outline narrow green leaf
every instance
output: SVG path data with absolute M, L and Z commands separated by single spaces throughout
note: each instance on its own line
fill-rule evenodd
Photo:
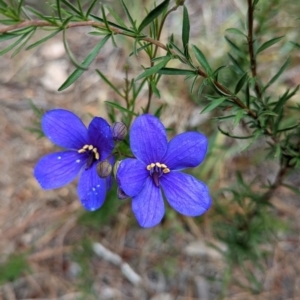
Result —
M 290 57 L 289 57 L 282 66 L 279 70 L 271 79 L 263 89 L 263 92 L 277 80 L 289 64 L 290 62 Z
M 244 110 L 239 110 L 235 116 L 234 121 L 234 127 L 236 127 L 239 123 L 244 115 Z
M 261 52 L 275 44 L 281 40 L 284 36 L 279 36 L 281 37 L 274 38 L 264 43 L 260 46 L 256 52 L 256 54 L 260 53 Z
M 81 65 L 85 67 L 86 68 L 90 67 L 89 66 L 98 54 L 102 48 L 109 39 L 111 36 L 112 35 L 107 35 L 96 45 L 83 61 Z M 58 90 L 59 91 L 61 91 L 65 89 L 71 85 L 73 83 L 83 74 L 84 70 L 79 68 L 78 68 L 73 71 L 73 72 L 62 85 Z
M 236 94 L 241 90 L 248 78 L 248 76 L 247 71 L 239 80 L 236 85 L 235 90 L 234 94 L 235 93 Z
M 41 19 L 46 21 L 52 24 L 56 25 L 56 23 L 53 19 L 52 17 L 43 15 L 43 14 L 33 8 L 29 6 L 26 6 L 26 10 L 27 9 L 32 13 Z
M 19 2 L 17 10 L 17 15 L 20 17 L 21 12 L 24 0 L 19 0 Z
M 294 47 L 300 49 L 300 44 L 299 44 L 295 42 L 290 42 Z
M 153 93 L 157 96 L 156 97 L 160 99 L 160 94 L 159 90 L 158 90 L 155 82 L 153 81 L 150 82 Z
M 61 12 L 61 5 L 60 0 L 56 0 L 56 4 L 57 8 L 58 16 L 61 22 L 63 21 L 62 15 Z
M 236 139 L 249 139 L 253 137 L 254 137 L 254 135 L 246 136 L 247 137 L 241 136 L 236 136 L 232 135 L 227 132 L 225 132 L 225 131 L 221 129 L 222 128 L 218 126 L 218 130 L 223 134 L 229 137 Z
M 82 17 L 82 14 L 81 14 L 80 10 L 79 10 L 73 5 L 69 2 L 65 0 L 61 0 L 65 5 L 69 7 L 72 11 L 76 13 L 77 15 Z
M 87 10 L 85 16 L 87 18 L 88 18 L 91 12 L 95 5 L 99 0 L 93 0 L 91 4 Z
M 5 54 L 21 43 L 25 38 L 27 38 L 30 33 L 29 31 L 28 33 L 27 33 L 23 35 L 17 40 L 13 43 L 0 51 L 0 56 Z
M 14 25 L 20 22 L 15 20 L 2 19 L 1 21 L 0 19 L 0 24 L 7 25 L 7 26 L 12 25 Z
M 192 95 L 194 88 L 194 87 L 198 77 L 198 75 L 195 75 L 195 76 L 190 88 L 190 92 Z
M 156 73 L 166 75 L 186 75 L 184 76 L 192 75 L 196 75 L 197 73 L 196 71 L 184 69 L 170 68 L 162 68 Z
M 245 73 L 245 72 L 236 59 L 229 53 L 227 53 L 228 56 L 232 63 L 233 63 L 235 71 L 239 74 L 241 75 Z
M 131 34 L 132 36 L 137 37 L 136 33 L 133 31 L 125 27 L 123 27 L 113 22 L 111 22 L 107 20 L 107 23 L 110 25 L 125 31 L 127 36 L 128 35 Z M 91 18 L 97 21 L 104 23 L 104 20 L 101 18 L 92 14 L 90 14 L 90 18 Z
M 140 52 L 141 51 L 152 45 L 151 43 L 148 43 L 139 48 L 134 51 L 136 52 L 131 52 L 129 55 L 129 57 Z
M 183 7 L 183 16 L 182 33 L 182 38 L 183 48 L 185 51 L 186 53 L 186 49 L 188 49 L 189 40 L 190 28 L 190 23 L 189 18 L 188 11 L 185 5 Z
M 108 22 L 106 16 L 105 12 L 104 7 L 105 6 L 101 5 L 102 18 L 103 18 L 105 26 L 106 26 L 106 29 L 109 30 L 107 31 L 111 33 L 111 30 L 110 30 Z
M 114 18 L 120 26 L 127 28 L 126 24 L 123 21 L 116 13 L 109 5 L 105 5 L 105 6 L 108 10 L 110 13 Z
M 131 114 L 135 116 L 136 116 L 138 115 L 134 112 L 125 108 L 118 104 L 113 102 L 107 101 L 104 102 L 111 106 L 119 110 L 120 111 L 125 112 Z
M 77 61 L 70 49 L 67 41 L 66 34 L 66 29 L 64 29 L 63 32 L 63 42 L 66 52 L 68 55 L 73 64 L 78 68 L 83 70 L 87 70 L 88 68 L 82 65 L 78 62 Z
M 142 78 L 147 77 L 155 73 L 156 73 L 162 68 L 166 65 L 171 58 L 170 56 L 165 56 L 165 58 L 159 63 L 150 68 L 148 68 L 141 74 L 135 79 L 136 81 Z
M 167 8 L 169 4 L 170 0 L 166 0 L 161 3 L 161 4 L 156 7 L 151 11 L 150 12 L 143 20 L 138 28 L 138 32 L 141 32 L 144 28 L 155 20 L 159 15 L 163 13 L 166 8 L 167 10 Z
M 2 33 L 1 35 L 0 33 L 0 42 L 3 41 L 15 38 L 19 37 L 18 36 L 17 34 L 6 33 Z
M 135 23 L 132 18 L 126 5 L 124 2 L 124 0 L 121 0 L 121 3 L 126 15 L 130 22 L 134 30 L 135 28 L 136 30 L 136 26 Z
M 295 128 L 299 127 L 299 123 L 298 123 L 294 125 L 292 125 L 284 128 L 280 128 L 276 131 L 278 132 L 282 132 L 291 130 Z
M 243 51 L 241 51 L 241 49 L 233 42 L 226 36 L 225 35 L 225 39 L 231 47 L 240 57 L 244 57 L 245 55 Z
M 107 78 L 100 70 L 96 69 L 96 71 L 101 78 L 114 90 L 117 94 L 123 98 L 124 98 L 124 94 L 123 96 L 122 94 L 117 87 L 114 86 Z
M 199 49 L 194 45 L 192 45 L 192 48 L 194 53 L 196 57 L 196 58 L 200 64 L 209 75 L 212 75 L 212 70 L 203 53 L 202 53 L 200 49 Z
M 236 28 L 227 28 L 226 31 L 233 34 L 240 35 L 247 37 L 243 32 Z
M 60 30 L 55 31 L 49 35 L 42 39 L 28 46 L 25 50 L 29 50 L 37 46 L 38 46 L 43 43 L 50 39 L 60 32 L 62 30 L 58 29 Z
M 211 111 L 220 105 L 226 100 L 228 99 L 225 97 L 221 97 L 223 98 L 215 99 L 204 108 L 201 112 L 202 113 L 200 114 L 209 112 Z
M 77 0 L 77 2 L 78 8 L 81 14 L 81 16 L 84 16 L 84 14 L 81 3 L 81 0 Z
M 171 48 L 176 50 L 177 52 L 183 56 L 185 56 L 184 52 L 180 49 L 171 41 L 169 42 L 169 46 L 171 46 Z
M 24 41 L 19 45 L 18 46 L 13 53 L 12 52 L 11 58 L 15 57 L 26 45 L 31 38 L 34 34 L 36 30 L 37 29 L 33 29 L 32 31 L 28 33 L 26 38 L 25 41 Z

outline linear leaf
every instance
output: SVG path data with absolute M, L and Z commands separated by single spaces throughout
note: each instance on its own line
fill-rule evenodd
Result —
M 192 45 L 192 48 L 196 57 L 196 58 L 200 64 L 209 75 L 212 75 L 212 70 L 203 53 L 202 53 L 200 49 L 199 49 L 194 45 Z
M 235 90 L 235 94 L 236 94 L 241 90 L 248 78 L 248 76 L 247 71 L 239 80 L 236 85 Z
M 0 52 L 0 56 L 3 55 L 11 50 L 22 42 L 30 33 L 31 32 L 27 32 L 27 33 L 23 35 L 17 40 L 13 43 L 2 50 Z
M 60 0 L 56 0 L 56 4 L 58 15 L 59 18 L 61 22 L 63 21 L 61 11 L 61 5 Z
M 282 66 L 279 70 L 271 79 L 264 88 L 263 91 L 264 91 L 276 81 L 280 76 L 289 64 L 290 62 L 290 57 L 289 57 Z
M 25 50 L 29 50 L 37 46 L 38 46 L 43 43 L 50 39 L 60 32 L 62 30 L 58 30 L 54 32 L 42 39 L 28 46 Z
M 239 56 L 244 57 L 245 55 L 237 45 L 233 42 L 226 36 L 225 35 L 225 39 L 231 47 Z
M 182 38 L 183 48 L 185 51 L 188 47 L 189 40 L 190 28 L 190 23 L 189 18 L 188 11 L 185 5 L 183 7 L 183 16 L 182 33 Z
M 37 29 L 33 29 L 32 31 L 28 33 L 26 38 L 24 42 L 23 42 L 19 45 L 18 45 L 17 49 L 14 49 L 16 50 L 12 53 L 11 58 L 15 57 L 26 45 L 30 39 L 34 34 L 36 30 Z
M 77 14 L 77 15 L 82 16 L 81 12 L 73 5 L 69 2 L 65 0 L 61 0 L 62 2 Z
M 200 114 L 209 112 L 211 111 L 220 105 L 226 100 L 228 99 L 225 97 L 221 97 L 223 98 L 215 99 L 204 108 L 201 112 L 202 113 Z
M 123 95 L 122 95 L 118 89 L 110 82 L 107 78 L 100 70 L 96 69 L 96 71 L 101 78 L 112 88 L 115 92 L 123 98 L 125 96 Z
M 246 37 L 246 36 L 243 32 L 236 28 L 227 28 L 226 31 L 233 34 L 241 35 Z
M 155 82 L 153 81 L 150 82 L 153 93 L 157 96 L 156 97 L 160 99 L 160 94 L 159 90 L 158 90 Z
M 131 114 L 135 116 L 136 116 L 138 115 L 134 112 L 127 109 L 116 103 L 108 101 L 106 101 L 104 102 L 111 106 L 121 111 Z
M 132 18 L 126 5 L 123 0 L 121 0 L 121 3 L 124 10 L 127 16 L 127 17 L 129 20 L 134 30 L 135 29 L 136 29 L 135 23 Z
M 83 61 L 82 64 L 85 68 L 89 67 L 89 66 L 98 54 L 102 48 L 111 36 L 112 35 L 107 35 L 96 45 Z M 73 72 L 62 85 L 58 90 L 59 91 L 61 91 L 65 89 L 75 82 L 83 73 L 85 70 L 78 68 L 73 71 Z
M 197 73 L 196 71 L 184 69 L 170 68 L 162 68 L 156 73 L 166 75 L 186 75 L 184 76 L 192 75 L 196 75 Z
M 5 33 L 1 34 L 0 35 L 0 42 L 5 40 L 14 39 L 12 38 L 17 38 L 18 36 L 17 34 Z
M 110 13 L 119 24 L 120 26 L 121 24 L 121 26 L 126 28 L 127 27 L 125 23 L 123 21 L 110 6 L 105 4 L 105 6 L 108 10 Z
M 248 139 L 254 137 L 254 135 L 246 136 L 247 137 L 240 136 L 236 136 L 232 135 L 227 132 L 225 132 L 225 131 L 221 129 L 222 128 L 218 126 L 219 131 L 223 134 L 229 137 L 237 139 Z
M 155 73 L 156 73 L 162 68 L 166 65 L 171 58 L 170 56 L 166 56 L 161 62 L 157 64 L 150 68 L 148 68 L 141 74 L 135 79 L 136 81 L 142 78 L 147 77 Z
M 129 55 L 129 57 L 135 54 L 135 55 L 139 52 L 143 50 L 152 45 L 151 43 L 148 43 L 139 48 L 134 51 L 136 52 L 131 52 Z
M 260 46 L 256 52 L 256 54 L 260 53 L 261 52 L 275 44 L 281 40 L 284 36 L 279 36 L 281 37 L 274 38 L 264 43 Z
M 151 11 L 150 12 L 143 20 L 138 28 L 138 32 L 140 32 L 148 25 L 152 22 L 168 7 L 170 0 L 165 0 L 159 5 Z
M 236 59 L 229 53 L 227 53 L 227 54 L 229 58 L 233 64 L 235 68 L 235 71 L 241 75 L 245 73 L 245 72 Z
M 73 54 L 74 53 L 72 53 L 67 41 L 66 34 L 66 29 L 64 29 L 63 32 L 63 42 L 66 52 L 68 55 L 73 64 L 78 68 L 83 70 L 87 70 L 88 68 L 82 65 L 78 62 L 77 61 Z

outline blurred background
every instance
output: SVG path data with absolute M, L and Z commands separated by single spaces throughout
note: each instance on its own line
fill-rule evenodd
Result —
M 46 137 L 38 138 L 38 118 L 36 112 L 60 107 L 73 111 L 88 124 L 93 114 L 107 118 L 110 109 L 104 101 L 120 101 L 117 96 L 95 72 L 96 67 L 121 89 L 124 88 L 125 68 L 130 79 L 142 72 L 141 64 L 150 64 L 143 55 L 129 57 L 134 43 L 128 38 L 116 36 L 117 48 L 108 42 L 88 70 L 65 92 L 56 91 L 74 69 L 65 52 L 61 33 L 40 47 L 21 52 L 11 60 L 10 52 L 0 57 L 0 246 L 0 299 L 10 300 L 21 299 L 148 299 L 154 300 L 199 299 L 203 300 L 218 299 L 300 299 L 300 196 L 281 186 L 272 197 L 272 207 L 263 226 L 257 226 L 256 237 L 263 237 L 265 230 L 275 231 L 273 237 L 258 244 L 250 243 L 251 248 L 241 248 L 222 240 L 222 231 L 239 208 L 232 204 L 231 193 L 223 189 L 242 184 L 235 175 L 238 170 L 246 183 L 254 181 L 251 189 L 260 193 L 261 185 L 273 182 L 278 169 L 276 160 L 265 160 L 265 141 L 260 140 L 248 148 L 245 140 L 236 141 L 218 132 L 218 121 L 213 118 L 225 112 L 199 113 L 207 103 L 204 97 L 190 92 L 191 82 L 178 77 L 164 76 L 160 84 L 161 99 L 153 97 L 152 112 L 164 104 L 161 119 L 166 127 L 174 129 L 169 136 L 188 130 L 197 130 L 206 134 L 210 141 L 210 152 L 203 164 L 190 172 L 209 185 L 214 203 L 209 212 L 199 218 L 187 218 L 168 208 L 162 223 L 153 229 L 141 229 L 132 214 L 130 200 L 121 201 L 116 198 L 115 185 L 109 194 L 103 208 L 95 212 L 85 212 L 77 198 L 76 181 L 61 189 L 46 191 L 42 190 L 33 176 L 33 169 L 40 156 L 58 150 Z M 257 14 L 261 40 L 265 41 L 273 37 L 285 35 L 282 41 L 258 57 L 258 74 L 265 83 L 274 75 L 289 55 L 292 59 L 289 68 L 277 83 L 269 89 L 274 97 L 300 84 L 300 52 L 289 41 L 299 42 L 299 26 L 300 6 L 297 1 L 261 0 Z M 226 28 L 235 27 L 245 28 L 247 1 L 237 0 L 208 0 L 196 1 L 186 0 L 191 26 L 191 42 L 203 51 L 213 68 L 230 64 L 227 54 L 229 46 L 224 37 Z M 82 61 L 100 38 L 88 34 L 89 28 L 79 28 L 67 30 L 67 39 L 78 61 Z M 175 40 L 181 39 L 182 7 L 168 17 L 161 40 L 164 44 L 173 32 Z M 128 7 L 139 23 L 145 14 L 144 6 L 151 10 L 154 1 L 139 1 L 127 0 Z M 261 252 L 259 268 L 249 257 L 239 265 L 229 266 L 228 254 Z M 232 71 L 227 67 L 220 75 L 222 82 L 229 88 L 237 83 Z M 51 1 L 27 0 L 26 4 L 49 14 Z M 148 91 L 145 85 L 137 103 L 137 113 L 146 105 Z M 298 188 L 300 183 L 299 171 L 288 175 L 286 182 Z M 228 128 L 238 135 L 247 135 L 246 126 L 229 124 Z M 118 1 L 103 1 L 112 7 L 126 19 Z M 48 33 L 41 30 L 33 36 L 36 41 Z M 299 105 L 299 93 L 289 101 Z M 0 46 L 4 48 L 11 41 L 4 41 Z M 179 63 L 172 62 L 171 67 L 180 67 Z M 84 8 L 90 1 L 81 1 Z M 243 43 L 235 36 L 236 41 L 243 47 Z M 99 15 L 99 6 L 94 12 Z

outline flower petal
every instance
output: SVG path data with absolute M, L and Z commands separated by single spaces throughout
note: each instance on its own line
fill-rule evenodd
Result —
M 61 109 L 54 109 L 46 112 L 41 121 L 42 129 L 45 135 L 55 144 L 64 148 L 77 150 L 83 147 L 87 143 L 88 139 L 87 130 L 85 126 L 78 116 L 71 112 L 67 110 Z
M 211 199 L 209 193 L 208 187 L 203 183 L 197 180 L 197 179 L 190 175 L 175 171 L 164 175 L 160 179 L 161 184 L 165 194 L 166 198 L 169 203 L 175 210 L 184 215 L 189 216 L 198 216 L 202 214 L 208 210 L 211 205 Z
M 139 160 L 143 161 L 147 165 L 151 163 L 160 162 L 166 152 L 167 148 L 167 138 L 165 129 L 163 125 L 158 118 L 148 114 L 140 116 L 136 118 L 132 125 L 130 132 L 130 143 L 131 149 L 133 153 Z
M 86 157 L 80 154 L 75 151 L 66 151 L 62 152 L 58 152 L 49 154 L 41 158 L 36 165 L 34 171 L 34 175 L 37 180 L 43 189 L 52 189 L 59 188 L 71 182 L 78 174 L 83 166 L 86 162 Z
M 114 147 L 114 143 L 111 128 L 107 121 L 100 117 L 95 117 L 91 122 L 89 125 L 88 129 L 89 143 L 96 147 L 100 155 L 100 159 L 103 160 L 107 158 L 111 153 Z
M 101 179 L 97 174 L 96 168 L 96 164 L 94 162 L 93 166 L 86 170 L 83 170 L 78 183 L 78 190 L 77 188 L 79 198 L 83 206 L 87 210 L 92 211 L 96 210 L 100 208 L 104 202 L 106 194 L 106 179 Z
M 144 187 L 140 193 L 136 196 L 132 198 L 132 209 L 135 215 L 140 226 L 147 228 L 152 227 L 158 224 L 162 219 L 164 215 L 165 210 L 164 208 L 164 204 L 162 196 L 161 189 L 155 186 L 150 176 L 146 181 Z
M 136 196 L 142 189 L 146 181 L 147 177 L 149 177 L 149 170 L 148 172 L 144 163 L 136 159 L 125 159 L 120 162 L 117 172 L 117 179 L 119 187 L 130 197 Z
M 168 145 L 168 149 L 166 154 L 162 161 L 162 163 L 166 164 L 168 168 L 172 170 L 176 170 L 191 167 L 195 167 L 201 163 L 206 155 L 207 149 L 208 144 L 207 139 L 204 135 L 197 132 L 186 132 L 176 136 L 170 141 Z

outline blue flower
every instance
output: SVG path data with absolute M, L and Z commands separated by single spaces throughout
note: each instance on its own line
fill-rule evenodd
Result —
M 177 135 L 169 143 L 167 140 L 166 130 L 160 120 L 150 114 L 144 114 L 135 119 L 130 131 L 130 143 L 131 149 L 136 159 L 129 158 L 120 162 L 117 172 L 117 181 L 121 189 L 127 195 L 132 198 L 132 209 L 139 223 L 143 227 L 151 227 L 157 225 L 162 219 L 165 211 L 162 190 L 170 206 L 180 213 L 187 216 L 198 216 L 207 211 L 211 204 L 211 200 L 207 186 L 203 183 L 190 175 L 180 172 L 181 169 L 198 166 L 203 160 L 207 151 L 207 138 L 203 135 L 197 132 L 188 132 Z
M 66 149 L 65 151 L 57 152 L 47 155 L 41 158 L 35 167 L 34 171 L 34 175 L 43 189 L 52 189 L 59 188 L 73 181 L 78 174 L 81 173 L 78 185 L 78 195 L 83 206 L 88 210 L 92 211 L 101 207 L 105 199 L 106 193 L 112 178 L 102 179 L 97 175 L 96 167 L 99 162 L 108 158 L 114 147 L 114 142 L 110 125 L 102 118 L 98 117 L 94 117 L 87 129 L 83 123 L 76 115 L 69 111 L 62 109 L 54 109 L 46 113 L 42 118 L 41 123 L 44 134 L 55 144 Z

